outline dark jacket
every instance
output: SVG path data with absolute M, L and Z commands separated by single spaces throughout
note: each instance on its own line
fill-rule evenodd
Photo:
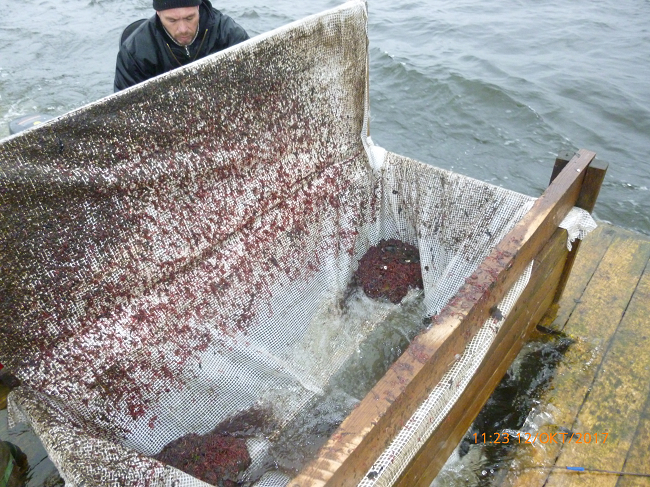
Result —
M 209 0 L 204 0 L 200 6 L 198 35 L 192 44 L 186 47 L 178 46 L 165 30 L 157 14 L 143 22 L 121 45 L 117 58 L 114 86 L 116 92 L 231 46 L 250 38 L 245 30 L 228 16 L 213 8 Z

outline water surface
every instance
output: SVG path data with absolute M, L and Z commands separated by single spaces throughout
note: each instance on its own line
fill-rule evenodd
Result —
M 559 1 L 402 1 L 369 1 L 369 28 L 371 61 L 371 133 L 376 143 L 396 152 L 537 197 L 546 185 L 555 156 L 560 149 L 588 148 L 611 165 L 595 211 L 597 217 L 650 235 L 650 82 L 650 32 L 647 21 L 650 16 L 650 4 L 647 0 Z M 151 15 L 151 0 L 28 0 L 4 3 L 0 32 L 0 137 L 8 135 L 7 122 L 31 111 L 59 115 L 111 93 L 119 35 L 128 22 Z M 216 1 L 214 5 L 236 19 L 253 36 L 302 17 L 338 5 L 337 1 L 315 0 L 310 2 L 243 0 Z

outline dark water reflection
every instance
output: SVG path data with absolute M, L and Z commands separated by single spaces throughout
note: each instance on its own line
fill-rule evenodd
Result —
M 538 333 L 523 348 L 489 399 L 431 487 L 477 486 L 477 487 L 501 486 L 516 452 L 530 435 L 531 421 L 535 421 L 540 403 L 539 399 L 550 386 L 556 369 L 574 340 L 564 335 L 556 333 Z

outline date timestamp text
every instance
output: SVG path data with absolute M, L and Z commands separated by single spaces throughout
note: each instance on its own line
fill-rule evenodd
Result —
M 502 433 L 497 432 L 492 434 L 480 433 L 473 434 L 475 444 L 507 444 L 511 443 L 518 444 L 532 444 L 536 443 L 549 444 L 553 443 L 558 444 L 570 443 L 579 444 L 595 444 L 599 443 L 603 444 L 607 441 L 608 433 L 580 433 L 576 432 L 570 433 L 566 432 L 546 433 L 548 432 L 526 433 L 519 432 L 515 433 L 502 432 Z

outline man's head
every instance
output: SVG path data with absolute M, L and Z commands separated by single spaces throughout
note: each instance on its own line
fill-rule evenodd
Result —
M 153 0 L 153 6 L 166 30 L 177 43 L 183 46 L 190 45 L 195 38 L 198 30 L 199 20 L 199 6 L 202 0 Z

